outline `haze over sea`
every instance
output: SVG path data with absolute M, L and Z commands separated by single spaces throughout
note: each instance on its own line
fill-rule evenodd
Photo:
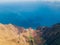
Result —
M 11 23 L 15 25 L 25 27 L 25 28 L 32 27 L 34 28 L 38 26 L 50 26 L 56 23 L 60 23 L 60 2 L 21 2 L 17 3 L 2 3 L 4 4 L 0 3 L 0 23 L 6 24 Z

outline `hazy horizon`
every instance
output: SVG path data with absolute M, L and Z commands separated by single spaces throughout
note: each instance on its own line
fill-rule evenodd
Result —
M 12 3 L 23 2 L 53 2 L 51 3 L 56 2 L 60 2 L 60 0 L 0 0 L 0 3 Z

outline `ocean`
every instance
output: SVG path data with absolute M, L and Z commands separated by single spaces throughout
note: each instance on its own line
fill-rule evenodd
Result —
M 30 27 L 35 28 L 39 26 L 48 26 L 49 27 L 53 25 L 53 24 L 60 23 L 60 2 L 19 2 L 17 3 L 0 3 L 0 23 L 7 24 L 11 23 L 11 24 L 23 27 L 27 28 Z

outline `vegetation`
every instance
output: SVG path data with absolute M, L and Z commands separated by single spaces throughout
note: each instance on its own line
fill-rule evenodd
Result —
M 18 27 L 11 24 L 6 25 L 2 24 L 0 24 L 0 45 L 41 45 L 42 40 L 40 40 L 40 36 L 39 35 L 41 34 L 36 33 L 36 31 L 30 28 L 27 30 L 23 28 L 20 27 L 19 29 Z M 23 31 L 20 31 L 21 30 Z M 42 42 L 42 44 L 43 44 L 43 43 Z

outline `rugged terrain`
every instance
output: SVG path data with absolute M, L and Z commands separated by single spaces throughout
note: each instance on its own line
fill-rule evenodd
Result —
M 39 30 L 33 30 L 32 28 L 26 29 L 22 27 L 18 27 L 11 24 L 0 24 L 0 45 L 43 45 L 45 41 L 46 40 L 43 40 L 42 36 L 42 32 Z
M 39 30 L 42 32 L 42 36 L 46 41 L 44 42 L 48 45 L 60 45 L 60 23 L 56 23 L 58 24 L 55 24 L 50 27 L 44 27 L 46 26 L 41 27 L 41 26 L 36 29 Z
M 0 45 L 60 45 L 60 23 L 56 23 L 58 24 L 54 24 L 53 26 L 49 27 L 41 26 L 43 27 L 39 26 L 36 30 L 31 28 L 31 27 L 27 29 L 26 29 L 22 27 L 17 26 L 10 24 L 0 24 Z

